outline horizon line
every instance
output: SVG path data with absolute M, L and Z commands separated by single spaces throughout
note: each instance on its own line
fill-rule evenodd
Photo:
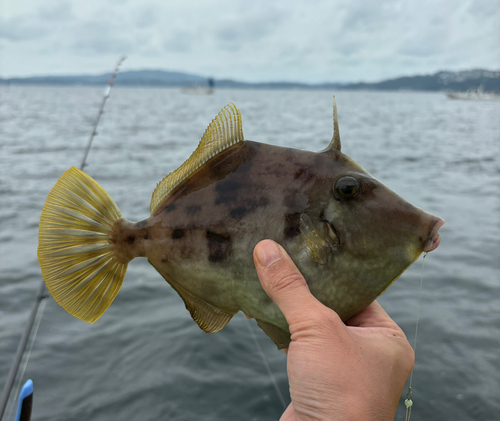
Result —
M 190 73 L 185 71 L 175 70 L 169 70 L 157 68 L 142 68 L 136 69 L 121 70 L 120 73 L 147 72 L 153 72 L 174 73 L 204 79 L 208 79 L 212 78 L 216 81 L 223 81 L 247 84 L 297 84 L 309 86 L 335 84 L 343 85 L 356 84 L 374 84 L 409 77 L 433 76 L 442 73 L 458 73 L 465 72 L 482 71 L 494 73 L 500 73 L 500 69 L 494 70 L 483 68 L 472 68 L 457 70 L 452 70 L 444 69 L 438 70 L 432 73 L 426 73 L 406 74 L 398 76 L 386 78 L 374 81 L 359 80 L 355 81 L 333 81 L 309 82 L 294 80 L 278 80 L 256 81 L 252 82 L 244 80 L 229 78 L 219 78 L 211 76 L 204 76 L 194 73 Z M 14 79 L 21 80 L 40 78 L 60 78 L 83 77 L 108 77 L 113 72 L 109 72 L 69 74 L 50 74 L 26 76 L 0 76 L 0 80 L 7 81 Z

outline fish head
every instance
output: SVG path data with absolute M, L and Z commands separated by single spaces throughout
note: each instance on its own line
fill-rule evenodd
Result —
M 333 246 L 332 259 L 333 271 L 336 277 L 353 286 L 353 283 L 361 283 L 360 288 L 373 298 L 379 295 L 395 280 L 424 252 L 429 252 L 437 248 L 440 242 L 439 228 L 444 224 L 444 220 L 424 211 L 408 202 L 371 175 L 352 159 L 338 151 L 325 151 L 335 157 L 329 182 L 331 191 L 320 216 L 326 225 L 325 230 Z

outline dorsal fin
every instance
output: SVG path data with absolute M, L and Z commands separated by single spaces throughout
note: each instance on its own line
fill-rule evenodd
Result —
M 340 152 L 341 150 L 341 146 L 339 128 L 338 124 L 337 109 L 336 100 L 334 95 L 333 100 L 333 128 L 334 130 L 332 139 L 330 143 L 326 149 L 328 150 L 330 149 L 334 149 Z
M 159 183 L 153 193 L 150 207 L 151 215 L 161 206 L 179 184 L 191 175 L 202 165 L 213 157 L 236 143 L 244 140 L 242 128 L 241 114 L 234 104 L 232 103 L 223 108 L 207 128 L 197 148 L 193 153 L 179 168 L 168 175 Z

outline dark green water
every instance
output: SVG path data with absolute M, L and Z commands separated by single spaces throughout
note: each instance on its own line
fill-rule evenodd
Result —
M 413 420 L 500 420 L 500 215 L 500 103 L 449 101 L 443 94 L 355 92 L 337 92 L 343 151 L 407 200 L 445 219 L 440 247 L 425 259 L 415 373 L 413 380 Z M 24 378 L 32 378 L 35 384 L 34 421 L 175 420 L 277 420 L 283 410 L 243 316 L 239 313 L 221 333 L 205 334 L 193 322 L 177 294 L 145 260 L 136 259 L 130 264 L 122 290 L 106 314 L 94 326 L 75 319 L 49 298 Z M 175 169 L 193 152 L 207 125 L 225 104 L 233 101 L 241 111 L 246 139 L 317 151 L 327 146 L 332 134 L 332 91 L 219 91 L 211 96 L 184 95 L 173 89 L 116 89 L 112 92 L 85 170 L 110 193 L 127 219 L 140 220 L 148 215 L 152 189 L 166 174 Z M 38 221 L 45 199 L 59 176 L 70 166 L 79 166 L 103 90 L 83 87 L 0 87 L 0 388 L 4 384 L 42 277 L 36 257 Z M 418 261 L 379 300 L 413 342 L 422 261 Z M 289 401 L 285 356 L 254 324 L 254 329 L 283 395 Z M 405 419 L 402 402 L 395 419 Z

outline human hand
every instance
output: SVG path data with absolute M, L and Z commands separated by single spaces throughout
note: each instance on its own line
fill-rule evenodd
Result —
M 407 378 L 414 364 L 414 352 L 403 332 L 376 301 L 344 324 L 336 313 L 319 302 L 310 292 L 305 280 L 283 248 L 270 240 L 263 240 L 254 249 L 254 262 L 263 288 L 284 314 L 288 322 L 292 339 L 287 352 L 288 357 L 287 368 L 292 402 L 279 421 L 328 420 L 361 420 L 380 421 L 393 420 L 397 406 Z

